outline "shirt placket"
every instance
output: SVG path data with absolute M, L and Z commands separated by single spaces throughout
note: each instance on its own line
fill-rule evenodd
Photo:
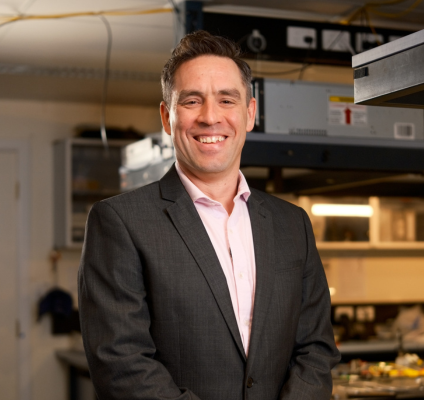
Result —
M 232 256 L 232 260 L 234 279 L 238 303 L 238 316 L 239 326 L 242 336 L 243 343 L 247 354 L 247 345 L 249 341 L 251 322 L 252 299 L 250 293 L 252 291 L 248 266 L 242 242 L 242 238 L 239 237 L 239 232 L 242 232 L 242 227 L 236 225 L 242 221 L 240 215 L 239 204 L 236 203 L 233 211 L 227 222 L 227 229 L 229 242 Z

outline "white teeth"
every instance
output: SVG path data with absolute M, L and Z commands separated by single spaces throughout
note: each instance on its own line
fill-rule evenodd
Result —
M 225 140 L 225 137 L 221 136 L 217 137 L 213 136 L 215 137 L 199 137 L 198 141 L 199 140 L 202 143 L 212 143 L 221 142 Z

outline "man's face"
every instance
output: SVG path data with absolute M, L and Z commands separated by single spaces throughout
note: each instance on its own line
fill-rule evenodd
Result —
M 198 57 L 182 64 L 176 72 L 174 79 L 174 86 L 172 94 L 172 101 L 168 109 L 163 101 L 161 105 L 161 113 L 162 121 L 165 131 L 172 136 L 177 158 L 183 170 L 199 177 L 207 174 L 233 172 L 239 169 L 241 153 L 245 140 L 246 132 L 253 129 L 256 109 L 256 103 L 254 98 L 246 105 L 246 91 L 237 65 L 229 58 L 208 55 Z

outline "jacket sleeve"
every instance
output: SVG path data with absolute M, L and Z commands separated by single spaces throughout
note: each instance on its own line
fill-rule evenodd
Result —
M 289 400 L 330 400 L 332 391 L 332 381 L 331 370 L 340 360 L 340 354 L 335 344 L 330 315 L 331 304 L 328 286 L 322 264 L 316 246 L 310 221 L 305 211 L 301 210 L 305 228 L 304 233 L 307 239 L 307 251 L 303 279 L 302 305 L 296 335 L 296 343 L 293 351 L 288 373 L 288 378 L 280 393 L 280 399 Z
M 139 400 L 144 399 L 158 400 L 162 399 L 173 400 L 199 400 L 196 396 L 186 388 L 178 388 L 164 365 L 155 360 L 155 345 L 149 332 L 150 318 L 143 275 L 142 255 L 138 253 L 128 231 L 119 215 L 106 201 L 95 204 L 90 212 L 86 228 L 86 235 L 78 277 L 79 295 L 79 308 L 82 334 L 91 377 L 98 397 L 102 400 Z

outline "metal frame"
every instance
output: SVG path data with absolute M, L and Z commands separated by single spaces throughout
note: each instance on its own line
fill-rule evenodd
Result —
M 356 104 L 373 105 L 395 107 L 418 108 L 424 108 L 424 30 L 413 34 L 355 56 L 351 59 L 354 70 L 354 96 Z
M 367 170 L 398 173 L 407 172 L 423 173 L 424 169 L 424 141 L 408 141 L 385 139 L 378 140 L 372 139 L 297 136 L 257 133 L 248 133 L 242 155 L 241 166 L 252 166 L 298 168 L 352 170 Z

